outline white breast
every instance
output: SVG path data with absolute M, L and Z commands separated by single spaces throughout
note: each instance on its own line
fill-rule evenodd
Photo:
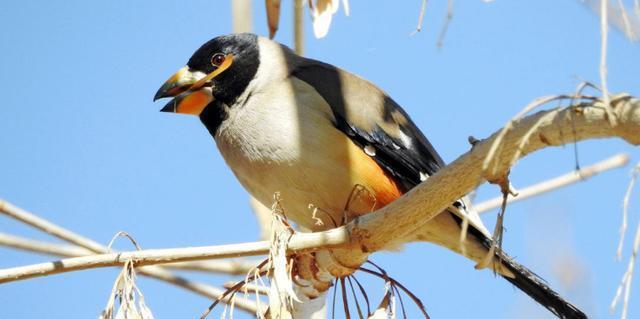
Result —
M 352 185 L 345 167 L 337 162 L 341 156 L 339 148 L 334 153 L 326 148 L 327 142 L 345 143 L 343 135 L 332 125 L 332 114 L 328 105 L 308 84 L 296 79 L 289 81 L 278 81 L 251 95 L 243 105 L 235 105 L 230 108 L 228 119 L 222 123 L 215 137 L 217 145 L 226 162 L 242 184 L 254 197 L 267 206 L 272 205 L 275 192 L 280 193 L 287 216 L 295 222 L 312 229 L 317 221 L 313 219 L 309 204 L 331 211 L 337 206 L 328 199 L 337 196 L 326 192 L 327 177 L 336 174 L 344 175 L 342 185 Z M 347 198 L 348 192 L 341 189 L 345 187 L 339 187 L 339 196 Z M 330 217 L 325 220 L 330 223 Z

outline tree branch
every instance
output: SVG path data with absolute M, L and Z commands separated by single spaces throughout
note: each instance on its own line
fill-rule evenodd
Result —
M 129 261 L 133 261 L 136 267 L 179 262 L 262 255 L 269 254 L 270 242 L 266 241 L 255 242 L 226 245 L 163 249 L 153 249 L 127 252 L 109 253 L 63 259 L 62 260 L 0 270 L 0 283 L 8 282 L 72 271 L 113 266 L 120 266 Z M 342 229 L 338 229 L 316 234 L 306 233 L 300 233 L 294 236 L 289 243 L 289 252 L 304 252 L 320 247 L 331 248 L 348 242 L 348 234 Z
M 165 265 L 166 268 L 169 268 L 181 270 L 197 271 L 209 273 L 218 273 L 232 275 L 239 275 L 244 276 L 256 267 L 261 261 L 249 260 L 208 260 L 206 261 L 198 261 L 174 263 Z
M 50 222 L 27 211 L 15 206 L 4 200 L 0 199 L 0 212 L 25 224 L 29 225 L 65 241 L 87 249 L 90 251 L 98 253 L 103 253 L 109 251 L 106 247 L 96 242 Z
M 109 252 L 108 248 L 98 243 L 73 232 L 17 207 L 5 201 L 0 199 L 0 212 L 24 223 L 46 232 L 54 236 L 73 243 L 81 247 L 73 247 L 57 244 L 53 244 L 32 240 L 26 240 L 18 237 L 4 234 L 0 237 L 5 245 L 27 250 L 59 255 L 62 256 L 71 256 L 76 253 L 82 256 L 91 251 L 100 252 Z M 223 296 L 224 291 L 208 285 L 192 281 L 183 277 L 177 276 L 166 270 L 159 267 L 152 266 L 140 269 L 140 274 L 164 281 L 211 299 L 217 299 Z M 259 310 L 256 304 L 247 300 L 236 300 L 238 308 L 255 314 Z M 229 300 L 225 299 L 222 301 L 226 302 Z M 86 258 L 90 258 L 93 256 L 87 256 Z
M 618 137 L 634 145 L 640 144 L 640 101 L 624 94 L 611 98 L 611 108 L 618 120 L 616 127 L 609 126 L 605 108 L 601 100 L 591 99 L 569 107 L 539 112 L 512 123 L 512 127 L 502 136 L 500 151 L 491 159 L 489 170 L 483 170 L 483 162 L 498 133 L 483 141 L 479 142 L 468 152 L 432 176 L 399 199 L 377 211 L 360 217 L 342 227 L 319 233 L 298 233 L 292 236 L 288 248 L 290 253 L 324 249 L 316 252 L 316 267 L 337 277 L 352 272 L 372 253 L 395 243 L 407 241 L 427 222 L 455 201 L 485 181 L 498 182 L 505 180 L 511 167 L 520 157 L 550 146 L 556 146 L 579 140 L 612 137 Z M 0 271 L 0 283 L 75 270 L 120 265 L 131 259 L 137 266 L 183 261 L 258 255 L 268 253 L 270 243 L 264 242 L 177 249 L 152 250 L 107 254 L 67 259 L 55 262 L 15 268 Z M 565 139 L 566 132 L 573 132 L 570 140 Z
M 0 246 L 4 246 L 26 251 L 62 257 L 78 257 L 96 254 L 85 249 L 70 245 L 52 243 L 43 241 L 29 239 L 0 232 Z M 219 273 L 233 275 L 245 275 L 259 264 L 259 261 L 241 260 L 210 260 L 208 261 L 202 261 L 186 262 L 167 264 L 165 268 L 170 268 L 182 270 L 197 271 L 211 273 Z
M 593 176 L 614 168 L 618 168 L 626 165 L 630 157 L 626 154 L 618 154 L 589 166 L 565 174 L 530 186 L 523 189 L 519 189 L 517 197 L 509 197 L 507 201 L 508 204 L 520 201 L 546 193 L 571 184 L 585 180 Z M 479 213 L 486 212 L 501 206 L 503 200 L 503 196 L 499 196 L 492 199 L 473 205 L 474 210 Z
M 619 122 L 614 128 L 610 125 L 605 107 L 600 99 L 590 99 L 569 107 L 539 112 L 512 123 L 512 127 L 503 135 L 500 150 L 490 161 L 490 169 L 484 171 L 483 163 L 494 141 L 501 132 L 497 132 L 487 139 L 477 143 L 472 149 L 397 200 L 377 211 L 360 217 L 346 226 L 351 236 L 352 249 L 334 250 L 332 254 L 342 265 L 346 265 L 350 268 L 364 261 L 369 253 L 383 249 L 390 244 L 405 241 L 428 221 L 448 207 L 452 202 L 468 193 L 485 181 L 497 183 L 505 180 L 511 167 L 518 159 L 538 150 L 551 146 L 558 146 L 579 140 L 614 137 L 618 137 L 634 145 L 640 144 L 640 101 L 627 95 L 619 95 L 611 98 L 610 105 Z M 565 138 L 568 133 L 572 134 L 568 140 Z M 567 100 L 577 97 L 567 96 Z M 522 137 L 529 137 L 524 142 Z
M 43 241 L 28 239 L 3 233 L 0 233 L 0 246 L 4 246 L 27 251 L 51 255 L 61 257 L 73 257 L 89 255 L 94 253 L 86 249 L 70 245 L 50 243 Z

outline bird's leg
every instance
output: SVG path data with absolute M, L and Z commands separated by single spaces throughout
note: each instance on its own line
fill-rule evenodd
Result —
M 365 213 L 369 213 L 375 210 L 377 202 L 376 198 L 371 191 L 370 191 L 364 186 L 360 184 L 355 184 L 351 191 L 343 210 L 343 217 L 341 222 L 341 226 L 347 223 L 350 219 L 352 214 L 360 215 Z M 354 204 L 357 199 L 362 199 L 365 198 L 362 203 L 368 204 L 372 204 L 370 208 L 366 207 L 365 211 L 360 211 L 360 209 L 356 209 L 352 212 L 352 204 Z

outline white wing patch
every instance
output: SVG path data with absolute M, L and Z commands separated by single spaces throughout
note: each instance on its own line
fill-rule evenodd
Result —
M 371 157 L 376 156 L 376 150 L 373 146 L 369 145 L 366 145 L 364 148 L 364 152 Z

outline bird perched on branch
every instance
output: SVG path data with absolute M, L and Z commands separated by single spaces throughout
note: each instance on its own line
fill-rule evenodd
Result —
M 445 164 L 434 148 L 401 107 L 378 87 L 364 79 L 329 64 L 295 55 L 287 46 L 252 34 L 237 34 L 217 37 L 201 46 L 183 67 L 160 88 L 153 100 L 174 97 L 161 111 L 197 115 L 210 132 L 226 162 L 249 193 L 267 207 L 272 205 L 276 191 L 280 194 L 282 206 L 289 220 L 310 231 L 325 230 L 390 203 L 432 175 Z M 480 263 L 486 256 L 492 243 L 488 232 L 477 215 L 466 208 L 462 198 L 427 223 L 422 233 L 427 241 L 440 245 Z M 543 280 L 502 252 L 497 252 L 492 269 L 558 316 L 564 318 L 587 318 L 582 312 L 554 292 Z M 460 242 L 461 225 L 465 219 L 469 221 L 467 241 Z

